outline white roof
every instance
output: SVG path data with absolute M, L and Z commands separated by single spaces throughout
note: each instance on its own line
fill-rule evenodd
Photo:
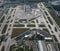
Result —
M 49 40 L 53 38 L 51 37 L 45 37 L 45 39 L 49 39 Z
M 43 46 L 42 41 L 38 40 L 40 41 L 38 41 L 39 51 L 44 51 L 44 50 Z

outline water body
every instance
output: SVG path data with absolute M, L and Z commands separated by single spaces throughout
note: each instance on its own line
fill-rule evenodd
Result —
M 56 11 L 60 11 L 60 5 L 52 5 L 53 7 Z
M 49 0 L 11 0 L 9 1 L 14 1 L 12 2 L 16 1 L 19 2 L 17 1 L 22 2 L 47 2 Z
M 55 0 L 57 1 L 52 1 L 50 2 L 53 7 L 56 11 L 60 11 L 60 0 Z

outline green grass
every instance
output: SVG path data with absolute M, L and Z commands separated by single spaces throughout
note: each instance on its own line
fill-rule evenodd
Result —
M 1 50 L 2 51 L 4 51 L 4 47 L 5 49 L 4 45 Z
M 49 21 L 51 24 L 52 26 L 53 24 L 53 23 L 50 18 L 51 17 L 47 17 Z
M 5 25 L 2 31 L 2 34 L 5 33 L 8 25 Z
M 4 15 L 0 21 L 1 24 L 4 20 L 5 18 L 5 17 Z
M 11 12 L 11 14 L 13 10 L 12 8 Z
M 33 20 L 32 23 L 35 23 Z
M 24 49 L 23 48 L 19 48 L 15 51 L 24 51 Z
M 59 51 L 60 51 L 60 44 L 58 44 Z
M 12 51 L 12 49 L 15 49 L 15 45 L 14 43 L 11 47 L 10 45 L 10 51 Z
M 55 26 L 55 30 L 57 33 L 57 28 Z
M 15 37 L 21 34 L 22 33 L 23 33 L 28 30 L 30 29 L 24 28 L 19 28 L 21 29 L 17 28 L 19 29 L 15 28 L 17 29 L 13 29 L 12 36 L 11 38 Z
M 8 23 L 9 23 L 9 21 L 5 22 Z
M 27 25 L 27 27 L 35 27 L 35 25 L 29 24 L 31 25 Z
M 15 51 L 25 51 L 23 50 L 28 51 L 33 51 L 32 47 L 30 50 L 29 47 L 25 45 L 25 49 L 23 48 L 19 48 Z
M 53 35 L 55 41 L 58 42 L 58 41 L 55 35 Z
M 10 51 L 24 51 L 24 50 L 27 51 L 33 51 L 33 50 L 32 46 L 29 50 L 29 46 L 25 45 L 25 42 L 23 41 L 21 41 L 20 44 L 17 45 L 17 47 L 14 43 L 11 47 L 10 45 Z M 22 44 L 23 46 L 21 49 Z M 15 50 L 15 49 L 16 49 L 17 50 Z
M 14 27 L 24 27 L 26 25 L 21 24 L 19 25 L 14 25 Z
M 18 45 L 17 46 L 14 44 L 12 46 L 10 46 L 10 51 L 23 51 L 23 48 L 20 48 L 20 46 L 24 44 Z M 22 43 L 22 42 L 21 42 Z M 16 48 L 17 48 L 17 49 Z M 16 50 L 15 49 L 16 49 Z
M 51 26 L 49 25 L 48 26 L 51 30 Z
M 46 11 L 44 11 L 46 15 L 48 15 Z
M 10 16 L 7 18 L 10 19 L 12 17 Z
M 39 25 L 39 27 L 45 27 L 45 25 Z
M 42 29 L 45 31 L 49 33 L 50 34 L 48 30 L 49 29 Z
M 25 46 L 25 51 L 29 51 L 29 47 L 27 46 Z

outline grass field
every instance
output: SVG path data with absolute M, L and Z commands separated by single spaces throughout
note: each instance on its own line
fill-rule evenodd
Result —
M 48 30 L 49 29 L 42 29 L 45 31 L 49 33 L 50 34 Z
M 4 51 L 4 47 L 5 49 L 4 45 L 1 50 L 2 51 Z
M 0 21 L 1 24 L 4 20 L 5 18 L 5 17 L 4 15 Z
M 5 33 L 8 25 L 5 25 L 2 31 L 2 34 Z
M 53 24 L 53 23 L 50 18 L 51 17 L 47 17 L 49 21 L 51 24 L 52 26 Z
M 31 25 L 27 25 L 27 27 L 35 27 L 35 25 L 29 24 Z
M 39 27 L 45 27 L 45 25 L 43 25 L 39 24 Z
M 32 23 L 35 23 L 33 20 Z
M 15 37 L 21 34 L 22 33 L 23 33 L 28 30 L 30 29 L 24 28 L 15 28 L 17 29 L 13 29 L 12 36 L 11 38 Z
M 26 25 L 21 24 L 19 25 L 14 25 L 14 27 L 24 27 Z

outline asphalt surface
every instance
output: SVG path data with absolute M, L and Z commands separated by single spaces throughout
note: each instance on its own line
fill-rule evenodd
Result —
M 31 32 L 33 31 L 29 30 L 27 31 L 22 34 L 21 34 L 14 39 L 17 41 L 17 42 L 23 39 L 24 39 L 25 35 L 27 35 L 31 34 Z M 36 31 L 45 36 L 50 36 L 48 33 L 39 29 L 36 29 Z

